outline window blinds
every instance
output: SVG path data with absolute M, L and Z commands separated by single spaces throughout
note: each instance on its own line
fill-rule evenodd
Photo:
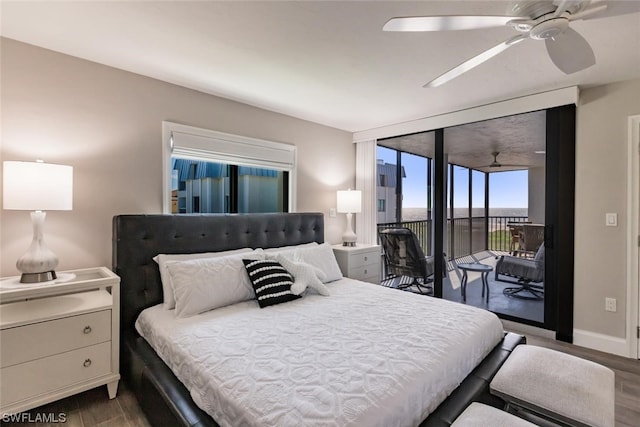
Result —
M 171 130 L 171 155 L 175 156 L 233 164 L 261 167 L 284 170 L 293 170 L 295 161 L 295 146 L 286 144 L 211 131 L 194 129 L 190 130 Z

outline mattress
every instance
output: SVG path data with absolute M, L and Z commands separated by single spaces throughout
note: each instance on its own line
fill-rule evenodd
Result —
M 183 319 L 176 318 L 173 310 L 165 310 L 161 304 L 144 310 L 136 320 L 136 328 L 188 389 L 195 403 L 223 426 L 416 426 L 446 398 L 503 337 L 502 324 L 493 313 L 461 304 L 400 291 L 345 278 L 328 284 L 331 294 L 327 297 L 312 294 L 291 302 L 260 309 L 255 301 L 247 301 Z

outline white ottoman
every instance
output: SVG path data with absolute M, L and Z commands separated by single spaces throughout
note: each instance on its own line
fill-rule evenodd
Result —
M 477 402 L 473 402 L 470 406 L 466 408 L 464 412 L 458 416 L 451 426 L 452 427 L 535 427 L 536 425 L 496 408 Z
M 613 370 L 596 363 L 553 350 L 530 345 L 518 345 L 495 376 L 490 385 L 491 393 L 505 400 L 508 405 L 513 405 L 543 416 L 574 426 L 613 427 L 615 422 L 615 379 Z

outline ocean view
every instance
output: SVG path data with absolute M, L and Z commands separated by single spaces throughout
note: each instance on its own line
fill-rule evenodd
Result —
M 528 217 L 528 208 L 489 208 L 489 216 L 508 217 Z M 428 215 L 428 208 L 403 208 L 402 213 L 404 221 L 414 221 L 427 219 Z M 454 209 L 454 217 L 467 217 L 468 213 L 468 208 L 460 208 L 458 209 Z M 484 217 L 484 208 L 472 208 L 472 217 Z

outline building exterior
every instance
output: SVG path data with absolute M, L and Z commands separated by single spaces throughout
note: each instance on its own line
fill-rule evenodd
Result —
M 397 198 L 396 194 L 397 176 L 397 165 L 384 162 L 385 160 L 377 159 L 377 204 L 377 223 L 380 224 L 396 222 L 400 219 L 397 216 Z M 404 167 L 401 170 L 401 178 L 406 177 Z

